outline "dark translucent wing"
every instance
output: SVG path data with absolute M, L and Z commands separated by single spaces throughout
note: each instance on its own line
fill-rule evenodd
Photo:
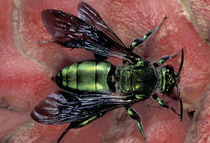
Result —
M 52 37 L 54 42 L 64 42 L 73 40 L 73 41 L 78 39 L 85 40 L 89 39 L 87 35 L 87 33 L 91 33 L 91 26 L 85 24 L 84 21 L 70 14 L 66 13 L 62 11 L 50 9 L 45 9 L 47 10 L 42 11 L 41 15 L 43 20 L 44 25 L 49 33 L 50 33 Z
M 136 55 L 129 51 L 113 40 L 111 39 L 105 34 L 101 31 L 96 28 L 83 20 L 78 18 L 78 17 L 72 15 L 58 10 L 47 9 L 42 12 L 42 16 L 43 22 L 47 30 L 52 36 L 52 42 L 55 42 L 63 46 L 73 48 L 83 48 L 97 54 L 97 46 L 93 49 L 88 49 L 88 45 L 85 44 L 88 43 L 94 43 L 101 46 L 101 47 L 105 47 L 111 51 L 114 51 L 122 53 L 136 57 Z
M 82 19 L 86 22 L 90 24 L 99 30 L 103 32 L 109 37 L 113 40 L 118 43 L 123 47 L 126 48 L 126 46 L 124 44 L 118 37 L 105 23 L 101 17 L 95 9 L 94 9 L 84 2 L 81 2 L 78 6 L 78 17 Z
M 133 102 L 130 98 L 132 97 L 127 96 L 113 96 L 110 92 L 98 93 L 85 93 L 79 94 L 70 92 L 62 91 L 57 91 L 57 92 L 50 95 L 45 99 L 38 104 L 34 109 L 31 114 L 31 117 L 36 121 L 45 124 L 61 124 L 78 121 L 82 121 L 88 118 L 89 117 L 96 115 L 99 113 L 104 113 L 108 111 L 119 107 L 125 104 L 129 104 Z
M 110 56 L 115 57 L 129 61 L 131 63 L 136 59 L 134 58 L 138 56 L 134 54 L 130 55 L 132 54 L 128 54 L 112 50 L 110 50 L 110 49 L 100 45 L 99 44 L 87 41 L 83 41 L 85 42 L 81 45 L 83 45 L 83 49 L 85 49 L 89 51 L 94 52 L 96 54 L 106 57 Z

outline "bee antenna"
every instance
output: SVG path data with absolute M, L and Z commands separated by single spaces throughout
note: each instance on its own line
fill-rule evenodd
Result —
M 176 77 L 179 77 L 181 70 L 183 66 L 184 56 L 184 49 L 182 47 L 181 54 L 181 62 L 177 75 L 176 73 Z
M 180 94 L 180 90 L 179 89 L 178 84 L 176 84 L 177 92 L 180 104 L 180 121 L 182 121 L 183 117 L 183 105 L 182 98 Z

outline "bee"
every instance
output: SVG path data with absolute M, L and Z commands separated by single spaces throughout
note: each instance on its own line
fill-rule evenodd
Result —
M 57 141 L 59 143 L 69 130 L 75 128 L 80 128 L 85 126 L 104 115 L 109 111 L 120 107 L 124 107 L 130 117 L 137 122 L 137 126 L 145 143 L 146 142 L 146 138 L 140 116 L 131 106 L 133 104 L 147 99 L 151 97 L 161 106 L 173 112 L 179 116 L 181 121 L 183 116 L 183 106 L 182 99 L 178 85 L 181 70 L 183 65 L 184 57 L 184 52 L 183 47 L 179 53 L 168 56 L 162 57 L 159 61 L 153 62 L 148 61 L 133 52 L 134 48 L 141 45 L 159 29 L 166 19 L 165 16 L 160 24 L 148 33 L 142 38 L 138 38 L 133 41 L 130 46 L 126 47 L 122 41 L 117 36 L 105 23 L 97 11 L 82 1 L 78 6 L 78 17 L 62 11 L 50 9 L 44 10 L 41 14 L 44 25 L 52 37 L 52 41 L 41 41 L 41 43 L 55 43 L 68 48 L 81 48 L 89 51 L 95 54 L 95 60 L 89 60 L 73 63 L 73 64 L 63 68 L 53 79 L 61 89 L 49 95 L 35 107 L 31 113 L 32 119 L 43 124 L 61 124 L 70 123 L 70 125 L 66 128 Z M 163 101 L 156 93 L 157 92 L 168 95 L 176 87 L 178 97 L 180 105 L 180 113 L 177 113 L 175 109 Z M 181 62 L 177 73 L 172 66 L 168 65 L 162 66 L 166 61 L 175 57 L 181 52 Z M 121 59 L 123 61 L 123 65 L 114 66 L 114 65 L 106 60 L 109 57 L 113 57 Z

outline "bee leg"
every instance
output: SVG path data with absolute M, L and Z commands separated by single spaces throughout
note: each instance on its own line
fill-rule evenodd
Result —
M 105 114 L 105 111 L 104 113 L 100 113 L 96 115 L 91 117 L 86 120 L 78 122 L 77 121 L 75 122 L 71 122 L 69 126 L 66 128 L 57 141 L 57 143 L 60 143 L 61 139 L 65 136 L 70 129 L 75 128 L 80 128 L 87 125 L 93 121 L 97 119 Z
M 132 51 L 134 50 L 134 48 L 138 46 L 144 42 L 146 40 L 143 38 L 138 38 L 134 40 L 128 48 L 129 49 Z
M 64 131 L 59 138 L 58 137 L 57 143 L 60 143 L 61 140 L 72 127 L 72 123 L 70 123 L 70 124 Z
M 177 113 L 174 108 L 168 105 L 155 94 L 154 95 L 153 93 L 152 98 L 157 101 L 159 105 L 163 107 L 168 109 L 173 112 L 179 116 L 181 115 Z
M 127 111 L 129 116 L 133 119 L 137 121 L 137 125 L 140 132 L 142 136 L 142 138 L 143 138 L 145 143 L 146 143 L 146 138 L 143 127 L 140 116 L 139 116 L 137 112 L 130 107 L 130 105 L 126 105 L 124 106 Z
M 154 66 L 157 67 L 161 66 L 163 64 L 168 60 L 176 57 L 179 53 L 180 52 L 177 53 L 169 56 L 165 56 L 161 58 L 158 62 L 153 63 Z
M 156 31 L 158 31 L 163 24 L 167 17 L 165 16 L 164 18 L 158 26 L 157 26 L 149 32 L 142 37 L 144 38 L 138 38 L 134 40 L 128 48 L 129 48 L 132 52 L 134 48 L 140 45 L 140 46 L 144 44 L 146 40 L 150 38 Z

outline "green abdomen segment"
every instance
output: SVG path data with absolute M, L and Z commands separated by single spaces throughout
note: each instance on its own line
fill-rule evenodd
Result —
M 101 61 L 102 62 L 94 61 L 82 61 L 84 62 L 75 63 L 62 69 L 57 75 L 56 77 L 56 81 L 59 87 L 63 88 L 64 89 L 84 91 L 94 91 L 105 90 L 109 90 L 109 87 L 107 81 L 108 75 L 111 68 L 111 64 L 107 62 Z

